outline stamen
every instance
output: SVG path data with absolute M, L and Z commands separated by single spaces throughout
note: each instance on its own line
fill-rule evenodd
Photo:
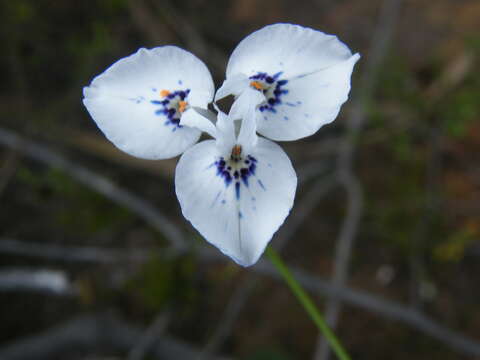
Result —
M 178 110 L 181 114 L 182 113 L 186 110 L 187 105 L 188 107 L 188 102 L 184 101 L 179 101 L 178 104 Z
M 249 85 L 257 90 L 264 90 L 264 88 L 263 84 L 258 81 L 251 81 Z
M 165 97 L 169 95 L 170 93 L 170 91 L 166 90 L 161 90 L 160 92 L 160 96 L 163 97 Z
M 240 157 L 242 150 L 242 149 L 241 145 L 237 145 L 239 144 L 235 145 L 232 149 L 231 156 L 235 158 L 236 157 Z

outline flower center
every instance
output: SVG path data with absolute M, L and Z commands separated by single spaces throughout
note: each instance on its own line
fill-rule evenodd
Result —
M 266 98 L 266 101 L 259 106 L 259 111 L 269 111 L 275 113 L 276 111 L 275 106 L 282 103 L 281 96 L 288 93 L 288 90 L 283 87 L 287 84 L 289 80 L 280 79 L 282 72 L 277 73 L 272 76 L 267 73 L 263 72 L 258 72 L 257 74 L 250 77 L 250 86 L 256 90 L 262 91 Z
M 161 100 L 152 100 L 151 103 L 156 105 L 160 105 L 162 107 L 154 112 L 158 115 L 164 115 L 167 119 L 164 125 L 171 125 L 175 126 L 174 129 L 183 127 L 179 124 L 180 122 L 181 114 L 187 110 L 189 105 L 186 100 L 191 89 L 187 89 L 185 90 L 174 90 L 176 91 L 163 90 L 159 91 L 159 93 Z
M 232 147 L 230 158 L 226 160 L 224 157 L 220 157 L 214 163 L 217 169 L 217 175 L 223 178 L 226 188 L 233 182 L 235 186 L 236 195 L 237 201 L 240 197 L 240 190 L 242 182 L 245 187 L 250 186 L 248 181 L 251 176 L 255 174 L 257 163 L 257 159 L 250 155 L 242 156 L 242 148 L 239 144 Z

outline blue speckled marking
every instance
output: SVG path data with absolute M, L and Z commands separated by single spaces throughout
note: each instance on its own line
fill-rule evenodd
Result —
M 239 211 L 238 214 L 239 219 L 242 219 L 243 217 L 243 215 L 241 211 Z
M 263 92 L 266 97 L 266 102 L 258 107 L 261 112 L 268 111 L 276 113 L 275 105 L 276 106 L 282 103 L 281 97 L 289 92 L 284 87 L 289 81 L 284 79 L 279 80 L 279 79 L 283 72 L 279 72 L 273 75 L 263 72 L 259 72 L 248 79 L 262 82 L 265 88 Z
M 216 167 L 216 175 L 223 179 L 226 187 L 228 187 L 233 181 L 235 184 L 235 195 L 237 200 L 239 200 L 241 195 L 241 187 L 242 183 L 245 187 L 249 187 L 249 178 L 255 175 L 257 164 L 257 159 L 249 154 L 248 156 L 238 161 L 230 160 L 226 161 L 223 157 L 221 157 L 213 163 Z M 211 167 L 210 165 L 207 169 Z
M 221 204 L 226 204 L 226 200 L 224 199 L 222 199 L 221 202 Z
M 144 101 L 146 99 L 142 96 L 139 96 L 135 98 L 131 98 L 128 100 L 135 102 L 137 104 L 138 104 Z
M 172 92 L 160 100 L 151 100 L 150 102 L 155 105 L 160 105 L 162 108 L 155 110 L 155 114 L 159 116 L 164 115 L 167 119 L 164 124 L 167 126 L 172 125 L 175 127 L 171 130 L 174 131 L 178 128 L 182 128 L 182 125 L 180 125 L 180 120 L 181 114 L 176 107 L 179 100 L 184 101 L 188 96 L 190 89 L 184 90 L 177 90 Z
M 289 117 L 288 116 L 284 116 L 283 119 L 287 121 L 289 120 Z
M 178 82 L 179 85 L 182 85 L 183 83 L 182 79 L 181 81 L 180 79 Z

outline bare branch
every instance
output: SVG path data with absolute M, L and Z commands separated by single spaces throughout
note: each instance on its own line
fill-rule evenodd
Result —
M 19 268 L 0 270 L 0 291 L 3 292 L 11 291 L 20 292 L 37 292 L 56 295 L 69 296 L 76 294 L 76 290 L 69 280 L 67 275 L 62 271 L 43 269 L 38 270 Z
M 389 319 L 398 321 L 405 324 L 438 340 L 444 344 L 464 354 L 472 356 L 480 356 L 480 343 L 476 340 L 467 338 L 460 334 L 436 322 L 420 312 L 394 302 L 371 295 L 363 291 L 349 288 L 343 285 L 337 285 L 297 269 L 290 267 L 296 278 L 305 289 L 320 296 L 331 296 L 349 304 L 382 316 Z M 262 261 L 252 268 L 255 272 L 270 276 L 280 281 L 283 281 L 274 267 L 266 261 Z
M 39 257 L 54 261 L 71 262 L 104 263 L 108 264 L 122 262 L 145 262 L 150 258 L 152 254 L 158 253 L 169 254 L 173 252 L 162 248 L 144 249 L 131 249 L 125 250 L 101 248 L 97 247 L 76 246 L 68 246 L 68 247 L 35 242 L 28 242 L 7 238 L 0 238 L 0 253 L 4 253 L 13 255 Z
M 0 349 L 0 360 L 48 360 L 54 358 L 67 358 L 67 356 L 59 357 L 65 354 L 78 354 L 78 352 L 126 352 L 141 340 L 142 330 L 127 324 L 110 314 L 103 313 L 96 315 L 82 315 L 63 324 L 39 334 L 26 338 Z M 164 335 L 152 344 L 151 357 L 155 359 L 195 359 L 199 351 L 188 344 Z M 216 357 L 217 360 L 227 360 L 227 357 Z
M 366 120 L 367 104 L 371 98 L 377 82 L 377 76 L 379 67 L 383 61 L 396 25 L 401 4 L 401 0 L 385 0 L 382 6 L 378 24 L 376 28 L 366 63 L 366 68 L 357 94 L 363 95 L 356 97 L 351 110 L 350 116 L 347 120 L 347 131 L 340 145 L 338 161 L 338 169 L 339 179 L 347 191 L 347 213 L 342 225 L 337 243 L 334 262 L 335 266 L 333 280 L 335 284 L 343 285 L 347 280 L 350 259 L 363 209 L 363 195 L 359 181 L 354 173 L 353 166 L 353 160 L 357 139 Z M 325 317 L 331 327 L 335 329 L 341 306 L 338 299 L 332 297 L 327 304 Z M 327 360 L 329 356 L 329 347 L 325 338 L 320 334 L 314 356 L 315 360 Z
M 307 290 L 319 296 L 333 296 L 350 305 L 405 324 L 438 340 L 442 341 L 445 345 L 457 350 L 462 353 L 470 355 L 480 355 L 480 343 L 465 337 L 459 333 L 437 323 L 421 313 L 405 306 L 368 293 L 364 291 L 349 288 L 345 286 L 336 285 L 321 278 L 307 273 L 294 267 L 290 267 L 298 280 Z M 278 281 L 283 282 L 276 270 L 268 261 L 261 260 L 258 264 L 250 268 L 256 274 L 270 277 Z M 199 260 L 206 262 L 226 262 L 226 257 L 212 249 L 205 247 L 197 253 Z M 36 256 L 42 257 L 49 252 L 36 251 L 35 243 L 15 241 L 15 244 L 23 243 L 20 247 L 21 251 L 12 252 L 17 255 Z M 106 249 L 98 249 L 97 253 L 109 254 L 108 259 L 114 258 L 121 251 Z M 66 247 L 57 255 L 64 253 L 75 252 L 82 249 Z M 0 247 L 0 254 L 7 248 L 6 253 L 11 253 L 12 244 L 8 247 Z M 72 258 L 68 261 L 84 261 L 82 257 Z M 230 316 L 235 320 L 235 311 L 231 310 Z M 145 254 L 152 253 L 152 250 L 144 249 Z M 236 290 L 235 295 L 241 294 L 240 290 Z M 226 308 L 236 308 L 233 304 Z M 35 249 L 29 253 L 28 248 Z M 93 261 L 93 258 L 88 258 L 88 261 Z M 230 301 L 235 301 L 233 295 Z M 4 239 L 1 239 L 0 244 L 1 245 Z M 118 258 L 127 258 L 122 256 Z M 140 257 L 136 259 L 141 261 Z
M 186 245 L 186 241 L 181 231 L 167 218 L 162 214 L 150 203 L 118 186 L 105 177 L 75 163 L 54 152 L 47 147 L 21 137 L 13 132 L 5 129 L 0 129 L 0 143 L 8 147 L 16 150 L 36 160 L 61 170 L 68 174 L 77 181 L 89 187 L 114 202 L 129 209 L 144 220 L 163 235 L 176 249 L 185 249 Z
M 236 287 L 225 309 L 217 326 L 197 360 L 207 360 L 212 359 L 231 332 L 236 321 L 252 292 L 259 280 L 257 276 L 250 275 L 245 278 L 241 284 Z
M 142 360 L 148 353 L 153 347 L 155 342 L 164 332 L 170 320 L 170 312 L 164 312 L 160 313 L 150 326 L 135 345 L 129 352 L 128 360 Z

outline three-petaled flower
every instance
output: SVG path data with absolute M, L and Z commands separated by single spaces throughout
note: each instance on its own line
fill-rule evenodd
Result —
M 233 52 L 228 63 L 226 80 L 215 95 L 215 101 L 232 94 L 236 98 L 228 115 L 217 109 L 217 117 L 206 108 L 214 98 L 214 86 L 210 73 L 204 64 L 191 53 L 173 46 L 160 47 L 149 50 L 144 49 L 115 63 L 84 89 L 84 103 L 93 119 L 111 142 L 122 150 L 134 156 L 149 159 L 166 159 L 183 153 L 178 163 L 175 176 L 176 192 L 183 214 L 206 239 L 241 265 L 248 266 L 256 262 L 275 233 L 284 221 L 293 205 L 297 182 L 296 174 L 287 155 L 273 140 L 295 140 L 315 133 L 321 126 L 334 120 L 350 91 L 350 77 L 355 63 L 359 58 L 334 36 L 296 25 L 274 24 L 255 32 L 244 39 Z M 203 131 L 215 140 L 206 140 L 195 145 Z M 258 137 L 257 132 L 265 137 Z

